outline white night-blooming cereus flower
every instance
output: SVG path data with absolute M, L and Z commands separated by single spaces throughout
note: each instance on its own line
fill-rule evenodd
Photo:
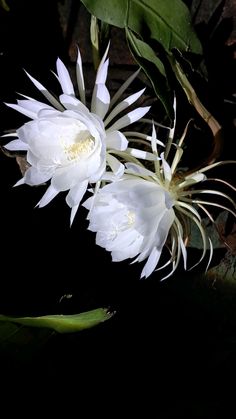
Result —
M 14 135 L 18 138 L 4 146 L 9 150 L 27 150 L 27 161 L 31 166 L 26 172 L 24 176 L 16 185 L 25 183 L 29 185 L 38 185 L 51 180 L 49 187 L 38 204 L 39 208 L 45 206 L 61 191 L 68 191 L 66 202 L 71 208 L 71 223 L 86 191 L 89 183 L 98 183 L 102 178 L 111 177 L 117 178 L 123 175 L 124 165 L 117 159 L 116 155 L 122 157 L 122 153 L 135 155 L 135 149 L 128 148 L 128 141 L 120 130 L 135 122 L 141 118 L 149 111 L 150 107 L 139 107 L 119 117 L 118 115 L 135 102 L 143 93 L 144 89 L 117 103 L 126 89 L 134 79 L 138 72 L 134 73 L 121 87 L 111 99 L 106 84 L 109 61 L 107 57 L 109 45 L 98 67 L 90 110 L 86 105 L 84 81 L 81 58 L 79 50 L 76 67 L 78 89 L 80 100 L 76 97 L 74 88 L 68 71 L 60 59 L 57 60 L 57 76 L 63 92 L 58 100 L 40 83 L 28 74 L 29 78 L 50 104 L 43 103 L 23 95 L 24 100 L 18 100 L 16 104 L 6 104 L 10 107 L 33 119 L 19 128 Z M 106 176 L 106 170 L 107 166 L 111 169 Z
M 187 269 L 187 247 L 191 223 L 196 223 L 202 242 L 202 252 L 200 258 L 192 268 L 202 261 L 208 250 L 209 254 L 207 270 L 211 260 L 213 251 L 212 242 L 203 225 L 200 211 L 205 214 L 214 224 L 214 220 L 207 207 L 214 206 L 228 211 L 236 217 L 235 213 L 227 204 L 235 208 L 235 203 L 228 195 L 218 190 L 213 190 L 206 187 L 194 189 L 195 185 L 208 181 L 205 172 L 224 163 L 236 163 L 232 161 L 218 162 L 188 174 L 176 169 L 183 153 L 182 145 L 187 129 L 177 144 L 173 144 L 174 128 L 170 130 L 169 140 L 164 152 L 159 153 L 157 147 L 157 140 L 154 126 L 150 144 L 152 152 L 155 157 L 153 171 L 138 162 L 125 164 L 127 168 L 122 178 L 103 187 L 83 204 L 88 210 L 89 230 L 96 232 L 96 244 L 111 252 L 113 261 L 121 261 L 131 258 L 135 258 L 134 262 L 146 261 L 140 277 L 148 277 L 154 270 L 167 269 L 167 274 L 162 275 L 162 280 L 173 274 L 179 264 L 182 255 L 184 268 Z M 170 257 L 163 261 L 162 266 L 158 265 L 164 246 L 166 247 Z M 209 179 L 210 180 L 235 190 L 230 184 L 220 179 Z M 166 161 L 171 147 L 175 148 L 174 157 L 170 164 Z M 212 195 L 223 200 L 222 204 L 208 199 Z M 207 199 L 201 198 L 202 195 L 207 195 Z

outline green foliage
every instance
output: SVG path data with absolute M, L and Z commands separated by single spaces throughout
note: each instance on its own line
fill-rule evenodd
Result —
M 174 117 L 173 108 L 173 99 L 167 77 L 166 73 L 165 68 L 162 62 L 157 56 L 151 47 L 146 43 L 137 38 L 133 32 L 126 28 L 126 33 L 128 44 L 133 55 L 135 59 L 143 70 L 151 82 L 151 83 L 156 94 L 161 100 L 167 114 L 172 121 Z
M 92 15 L 106 23 L 122 28 L 126 30 L 128 44 L 135 59 L 145 72 L 150 80 L 155 92 L 160 99 L 170 119 L 173 120 L 172 97 L 168 83 L 165 67 L 162 61 L 163 54 L 172 55 L 172 49 L 175 48 L 183 52 L 191 52 L 197 54 L 201 54 L 202 50 L 201 45 L 191 25 L 191 17 L 188 9 L 184 3 L 180 0 L 172 0 L 171 4 L 165 0 L 102 0 L 98 1 L 94 0 L 82 0 L 84 4 Z M 153 50 L 162 52 L 162 58 L 157 56 Z
M 93 15 L 110 24 L 122 28 L 128 28 L 135 32 L 146 41 L 153 39 L 157 41 L 164 47 L 166 51 L 171 51 L 172 48 L 177 48 L 183 51 L 190 51 L 197 54 L 201 53 L 201 45 L 196 35 L 191 26 L 191 18 L 188 9 L 181 0 L 172 0 L 171 4 L 165 0 L 99 0 L 82 0 L 84 4 Z
M 10 323 L 12 329 L 11 323 L 18 324 L 25 326 L 33 327 L 46 328 L 52 329 L 60 333 L 66 333 L 77 332 L 97 325 L 111 318 L 113 314 L 102 308 L 97 309 L 73 315 L 51 315 L 36 317 L 15 317 L 0 315 L 0 322 L 10 322 Z M 3 328 L 4 334 L 6 331 Z

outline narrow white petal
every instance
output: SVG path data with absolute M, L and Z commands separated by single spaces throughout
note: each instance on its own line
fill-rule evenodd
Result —
M 180 248 L 181 248 L 183 258 L 184 264 L 184 269 L 187 270 L 187 253 L 186 248 L 183 241 L 182 237 L 179 237 Z
M 136 78 L 140 71 L 140 69 L 139 69 L 129 77 L 118 90 L 112 98 L 110 104 L 110 108 L 114 106 L 116 102 L 117 102 L 124 92 L 129 86 L 135 78 Z
M 28 145 L 20 140 L 21 139 L 16 139 L 18 140 L 14 140 L 9 143 L 3 146 L 8 150 L 13 151 L 23 151 L 28 150 Z
M 100 65 L 99 65 L 96 77 L 96 81 L 95 84 L 105 84 L 107 77 L 109 61 L 109 59 L 108 59 L 104 62 L 101 61 Z
M 115 176 L 120 177 L 124 174 L 124 165 L 121 163 L 120 163 L 118 159 L 113 156 L 109 154 L 107 154 L 107 162 L 111 169 L 115 175 Z
M 151 142 L 153 153 L 156 153 L 157 155 L 157 139 L 155 126 L 153 123 L 152 132 Z
M 152 250 L 151 254 L 150 254 L 146 263 L 143 269 L 141 274 L 141 278 L 144 277 L 146 278 L 151 275 L 151 274 L 154 270 L 159 260 L 161 252 L 155 246 Z
M 197 174 L 187 176 L 185 177 L 185 181 L 179 184 L 179 188 L 185 187 L 190 185 L 193 184 L 201 182 L 207 179 L 205 175 L 202 173 L 195 173 Z
M 130 112 L 126 115 L 119 119 L 110 127 L 109 127 L 107 131 L 110 132 L 115 130 L 119 130 L 137 121 L 145 115 L 150 109 L 150 107 L 148 106 L 146 107 L 140 107 Z
M 56 98 L 40 83 L 28 73 L 26 72 L 27 75 L 31 81 L 35 86 L 44 96 L 55 108 L 61 111 L 63 111 L 63 107 L 62 106 Z
M 169 137 L 173 138 L 172 139 L 174 138 L 176 123 L 176 108 L 177 108 L 176 104 L 177 106 L 176 101 L 176 95 L 174 94 L 173 108 L 174 112 L 174 122 L 173 126 L 170 130 Z
M 176 168 L 182 157 L 183 153 L 183 149 L 177 146 L 177 149 L 171 166 L 171 170 L 172 174 L 175 172 Z
M 164 157 L 164 153 L 161 153 L 162 164 L 165 178 L 166 181 L 169 182 L 171 181 L 172 177 L 171 169 L 169 165 L 165 159 Z
M 41 199 L 36 206 L 39 206 L 37 207 L 41 208 L 47 205 L 50 201 L 54 199 L 54 198 L 59 192 L 59 191 L 55 189 L 52 185 L 50 185 Z
M 69 73 L 63 62 L 58 58 L 56 63 L 57 71 L 59 79 L 63 92 L 64 93 L 70 95 L 75 95 L 74 89 Z
M 112 172 L 107 171 L 105 172 L 104 173 L 101 178 L 101 181 L 112 182 L 114 182 L 118 180 L 119 179 L 118 176 L 117 176 Z
M 78 49 L 77 61 L 76 66 L 76 73 L 78 88 L 81 101 L 84 105 L 86 105 L 85 92 L 85 87 L 83 73 L 81 56 L 79 48 Z
M 88 113 L 89 111 L 87 107 L 79 100 L 77 98 L 70 95 L 65 94 L 61 94 L 63 95 L 60 95 L 60 101 L 66 109 L 71 110 L 76 110 L 82 112 Z
M 150 142 L 152 141 L 152 137 L 149 135 L 148 135 L 133 131 L 126 131 L 122 133 L 127 137 L 133 137 L 132 140 L 133 142 L 133 139 L 138 139 L 140 138 Z M 164 143 L 159 140 L 156 139 L 156 144 L 161 145 L 163 147 L 164 147 Z M 130 138 L 129 141 L 131 141 Z
M 138 100 L 140 96 L 144 93 L 145 89 L 145 88 L 141 90 L 128 97 L 117 105 L 110 113 L 104 122 L 104 125 L 107 126 L 113 118 L 123 111 L 137 100 Z
M 110 95 L 108 90 L 105 84 L 95 84 L 95 86 L 93 92 L 92 100 L 91 105 L 91 112 L 97 115 L 103 120 L 103 119 L 107 112 L 109 107 L 110 99 Z
M 109 133 L 108 134 L 106 137 L 106 143 L 107 149 L 113 149 L 122 151 L 126 150 L 127 146 L 128 146 L 128 142 L 124 134 L 118 131 L 114 131 Z
M 72 207 L 71 211 L 70 222 L 70 226 L 71 226 L 73 222 L 78 209 L 79 205 L 75 205 L 77 206 Z
M 5 134 L 0 136 L 0 138 L 14 137 L 18 137 L 18 136 L 16 132 L 12 132 L 12 133 Z
M 165 159 L 167 159 L 171 148 L 171 146 L 173 142 L 175 132 L 176 122 L 176 97 L 174 93 L 174 101 L 173 105 L 174 111 L 174 120 L 173 127 L 170 129 L 169 134 L 169 135 L 165 151 Z
M 77 184 L 72 188 L 70 190 L 66 197 L 66 201 L 68 205 L 72 208 L 79 205 L 87 189 L 88 183 L 87 179 L 86 181 L 80 182 Z
M 105 63 L 105 59 L 106 60 L 110 45 L 110 41 L 102 58 L 97 71 L 96 80 L 96 84 L 100 83 L 105 84 L 106 80 L 108 67 L 109 61 L 108 59 Z
M 45 118 L 55 116 L 61 116 L 61 112 L 55 109 L 43 109 L 39 111 L 37 117 L 40 118 Z
M 25 181 L 24 177 L 22 178 L 13 185 L 14 187 L 19 186 L 25 183 Z
M 5 103 L 7 106 L 19 112 L 32 119 L 36 119 L 37 118 L 37 114 L 34 112 L 29 110 L 22 107 L 17 104 L 11 104 Z
M 139 159 L 143 159 L 151 161 L 156 161 L 160 159 L 155 155 L 152 153 L 144 151 L 139 149 L 131 148 L 127 148 L 126 151 L 128 153 L 132 156 L 133 156 Z
M 147 176 L 151 176 L 151 177 L 155 176 L 155 174 L 149 170 L 145 168 L 134 163 L 126 163 L 127 170 L 124 172 L 131 174 L 138 174 L 145 177 Z
M 56 110 L 51 106 L 49 105 L 42 102 L 41 102 L 34 100 L 18 100 L 17 102 L 19 106 L 20 106 L 37 114 L 40 110 L 45 109 Z

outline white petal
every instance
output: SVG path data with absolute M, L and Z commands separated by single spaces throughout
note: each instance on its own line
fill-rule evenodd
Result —
M 70 226 L 71 226 L 73 222 L 78 209 L 79 205 L 75 205 L 77 206 L 72 207 L 71 211 L 70 222 Z
M 37 114 L 34 112 L 26 109 L 16 104 L 13 104 L 5 103 L 7 106 L 19 112 L 32 119 L 36 119 L 37 118 Z
M 57 71 L 59 79 L 63 92 L 64 93 L 70 95 L 75 95 L 74 89 L 69 73 L 63 62 L 58 58 L 56 63 Z
M 97 74 L 96 76 L 96 80 L 95 84 L 105 84 L 107 76 L 108 71 L 109 59 L 108 59 L 104 62 L 103 63 L 103 58 L 98 68 Z
M 19 186 L 25 183 L 25 178 L 24 177 L 22 178 L 14 184 L 14 187 Z
M 55 109 L 43 109 L 39 111 L 37 116 L 39 119 L 55 116 L 61 116 L 61 112 Z
M 126 138 L 121 132 L 117 131 L 115 131 L 108 133 L 108 135 L 106 137 L 106 143 L 107 149 L 113 149 L 122 151 L 126 150 L 127 146 L 128 146 L 128 142 Z
M 157 153 L 157 139 L 155 126 L 153 123 L 152 134 L 151 141 L 152 149 L 154 153 Z
M 171 181 L 172 177 L 171 169 L 169 165 L 165 159 L 164 157 L 164 153 L 161 153 L 161 156 L 163 168 L 164 172 L 165 180 L 169 182 Z
M 0 138 L 14 137 L 18 137 L 18 136 L 16 132 L 10 132 L 12 133 L 5 134 L 0 136 Z
M 70 190 L 66 197 L 66 201 L 67 203 L 71 208 L 79 205 L 87 189 L 88 183 L 88 181 L 87 180 L 77 184 L 72 188 Z
M 109 182 L 114 182 L 118 180 L 119 179 L 118 176 L 117 176 L 112 172 L 106 171 L 108 172 L 106 172 L 102 175 L 101 180 L 104 181 L 102 180 Z
M 110 95 L 108 90 L 104 84 L 96 84 L 94 88 L 93 93 L 91 105 L 91 112 L 97 115 L 102 119 L 103 119 L 107 112 L 109 107 L 110 99 Z
M 155 174 L 149 170 L 145 168 L 134 163 L 126 163 L 125 166 L 127 167 L 127 171 L 126 169 L 125 173 L 136 174 L 138 174 L 142 176 L 151 176 L 151 177 L 155 176 Z
M 127 148 L 126 151 L 128 153 L 132 156 L 137 157 L 135 158 L 143 159 L 151 161 L 156 161 L 160 159 L 157 156 L 152 153 L 144 151 L 139 149 L 131 148 Z
M 177 145 L 177 149 L 173 160 L 171 166 L 171 170 L 172 174 L 175 172 L 176 168 L 182 157 L 183 153 L 183 149 Z
M 19 100 L 17 101 L 18 105 L 25 109 L 33 112 L 37 115 L 40 110 L 45 109 L 55 110 L 54 108 L 49 105 L 46 104 L 35 100 Z
M 124 92 L 129 86 L 135 78 L 136 78 L 140 71 L 140 69 L 139 69 L 129 77 L 118 90 L 112 98 L 110 103 L 110 107 L 113 107 L 116 102 L 117 102 Z
M 175 218 L 175 214 L 173 209 L 170 209 L 166 210 L 159 223 L 157 231 L 156 244 L 157 247 L 161 250 L 163 247 L 165 243 L 170 229 L 173 223 Z
M 84 105 L 86 105 L 85 92 L 85 87 L 83 73 L 81 56 L 79 48 L 78 49 L 77 61 L 76 66 L 76 72 L 78 88 L 81 101 Z
M 47 205 L 50 201 L 54 199 L 54 198 L 59 192 L 59 191 L 55 189 L 52 185 L 50 185 L 41 199 L 36 206 L 39 206 L 37 207 L 41 208 Z
M 34 78 L 28 73 L 26 72 L 27 75 L 35 86 L 57 110 L 63 111 L 63 108 L 59 102 L 45 87 Z
M 9 143 L 3 146 L 8 150 L 13 151 L 21 151 L 28 150 L 28 145 L 19 139 L 15 140 L 14 140 Z
M 66 94 L 62 94 L 61 96 L 60 94 L 60 101 L 64 106 L 66 109 L 71 110 L 76 110 L 82 112 L 88 113 L 89 111 L 87 107 L 80 101 L 76 98 L 72 96 Z
M 182 237 L 179 237 L 179 241 L 183 257 L 184 263 L 184 268 L 186 271 L 187 267 L 187 253 L 186 248 L 183 241 Z
M 26 172 L 24 178 L 24 182 L 29 185 L 33 186 L 35 185 L 39 185 L 45 182 L 50 179 L 51 175 L 50 173 L 46 172 L 41 172 L 35 168 L 34 167 L 30 167 Z
M 110 166 L 112 170 L 115 175 L 115 176 L 120 177 L 123 175 L 124 171 L 124 165 L 121 163 L 120 163 L 118 159 L 113 156 L 109 154 L 107 154 L 107 162 L 109 166 Z
M 159 260 L 161 253 L 162 252 L 155 247 L 152 250 L 151 254 L 150 254 L 146 263 L 143 269 L 141 274 L 141 278 L 143 277 L 147 278 L 154 270 Z
M 110 127 L 109 127 L 107 131 L 110 132 L 115 130 L 119 130 L 135 122 L 143 117 L 150 109 L 150 107 L 148 106 L 146 107 L 140 107 L 130 112 L 126 115 L 119 119 Z
M 205 175 L 202 173 L 196 173 L 193 175 L 186 176 L 185 181 L 184 181 L 177 186 L 180 188 L 181 188 L 192 185 L 193 184 L 203 181 L 206 179 L 206 175 Z
M 82 206 L 89 210 L 92 208 L 94 201 L 94 196 L 89 197 L 86 201 L 83 202 Z M 86 218 L 89 219 L 89 217 Z
M 105 52 L 101 60 L 100 64 L 98 68 L 96 79 L 96 83 L 105 83 L 107 74 L 107 69 L 109 62 L 107 59 L 106 64 L 105 61 L 109 50 L 110 44 L 110 42 L 109 42 Z M 104 63 L 105 64 L 105 68 L 104 65 Z
M 137 100 L 138 100 L 140 96 L 144 93 L 145 89 L 145 88 L 141 90 L 128 97 L 117 105 L 111 112 L 108 116 L 104 122 L 105 126 L 119 113 L 123 111 Z

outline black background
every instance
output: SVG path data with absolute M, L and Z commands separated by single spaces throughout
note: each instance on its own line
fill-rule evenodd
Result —
M 41 390 L 48 394 L 48 388 L 66 388 L 76 393 L 74 400 L 78 405 L 78 411 L 88 396 L 87 415 L 93 406 L 93 402 L 98 396 L 99 402 L 94 403 L 99 411 L 112 414 L 121 407 L 124 416 L 127 412 L 123 405 L 126 400 L 133 411 L 144 408 L 145 417 L 208 417 L 225 415 L 233 402 L 233 387 L 230 382 L 235 376 L 235 352 L 231 346 L 232 332 L 228 319 L 225 323 L 225 303 L 214 288 L 207 290 L 181 274 L 176 278 L 160 284 L 155 277 L 145 281 L 139 281 L 140 267 L 126 263 L 111 264 L 109 254 L 94 245 L 94 235 L 86 231 L 86 212 L 81 208 L 72 228 L 69 227 L 69 210 L 62 194 L 44 209 L 33 209 L 45 191 L 45 186 L 11 188 L 21 176 L 16 161 L 0 153 L 1 203 L 1 259 L 0 312 L 5 314 L 26 315 L 41 315 L 51 313 L 75 313 L 103 306 L 117 311 L 114 318 L 96 328 L 78 334 L 65 336 L 55 335 L 33 352 L 11 348 L 7 351 L 0 352 L 5 374 L 2 382 L 9 393 L 22 387 L 27 393 L 37 383 L 42 382 Z M 24 74 L 23 68 L 47 85 L 48 70 L 54 69 L 57 56 L 69 62 L 58 19 L 57 1 L 7 1 L 11 9 L 9 15 L 1 10 L 0 61 L 0 89 L 1 101 L 15 102 L 16 91 L 35 97 L 35 90 Z M 0 130 L 17 128 L 26 119 L 1 103 Z M 73 297 L 61 299 L 65 294 Z

